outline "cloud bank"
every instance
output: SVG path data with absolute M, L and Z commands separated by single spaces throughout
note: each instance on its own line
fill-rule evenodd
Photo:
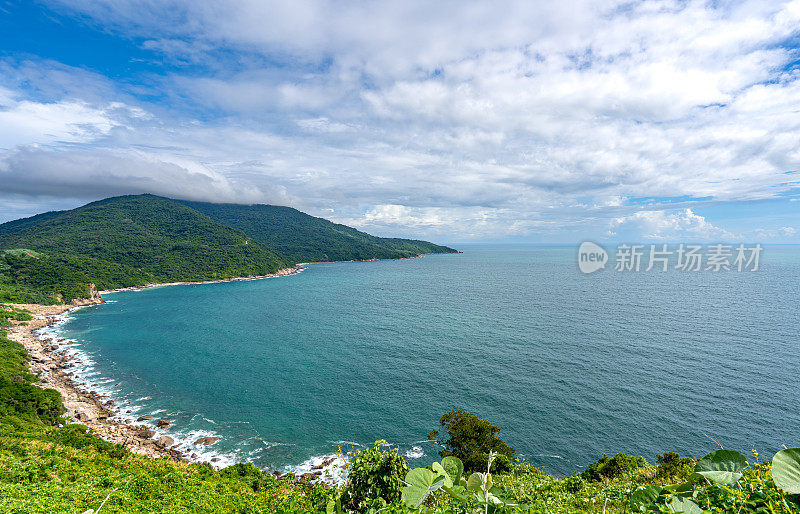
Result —
M 186 198 L 287 204 L 377 233 L 435 237 L 445 241 L 507 237 L 536 240 L 572 240 L 584 237 L 614 237 L 622 227 L 636 237 L 654 239 L 692 237 L 748 239 L 772 232 L 775 240 L 797 240 L 797 224 L 783 218 L 732 230 L 698 213 L 708 206 L 763 201 L 787 202 L 798 194 L 800 160 L 800 71 L 797 67 L 800 2 L 631 2 L 371 3 L 309 1 L 296 3 L 240 1 L 148 2 L 63 0 L 49 4 L 55 15 L 130 40 L 160 63 L 157 71 L 121 79 L 43 59 L 5 60 L 0 92 L 0 178 L 14 195 L 80 198 L 143 191 Z

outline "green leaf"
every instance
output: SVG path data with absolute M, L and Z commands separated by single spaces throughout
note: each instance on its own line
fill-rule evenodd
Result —
M 712 482 L 720 484 L 735 484 L 742 476 L 741 471 L 748 465 L 745 456 L 737 451 L 721 449 L 707 455 L 698 461 L 695 467 L 695 472 L 705 477 Z
M 448 456 L 442 459 L 441 464 L 444 469 L 448 474 L 451 478 L 454 484 L 459 484 L 464 468 L 462 461 L 458 457 Z
M 444 486 L 441 488 L 445 491 L 453 498 L 459 501 L 466 501 L 467 499 L 465 495 L 466 489 L 460 485 L 456 485 L 451 488 Z
M 402 490 L 402 500 L 408 507 L 418 508 L 431 493 L 441 488 L 444 484 L 444 476 L 438 476 L 430 470 L 426 468 L 415 468 L 408 472 L 405 479 L 406 485 Z
M 673 485 L 668 485 L 664 486 L 664 490 L 665 490 L 672 494 L 686 497 L 691 496 L 694 491 L 694 485 L 689 482 Z
M 447 488 L 453 487 L 454 483 L 451 477 L 439 462 L 434 462 L 431 467 L 432 467 L 434 473 L 438 476 L 444 476 L 444 487 L 449 487 Z
M 505 503 L 500 499 L 493 494 L 489 492 L 487 492 L 486 499 L 487 502 L 493 503 L 497 505 Z
M 467 490 L 474 492 L 482 492 L 484 483 L 483 473 L 476 472 L 469 476 L 466 486 Z
M 663 490 L 661 487 L 655 486 L 647 486 L 635 490 L 631 495 L 630 503 L 632 509 L 642 512 L 646 511 L 646 507 L 654 503 Z
M 780 451 L 773 457 L 772 466 L 772 475 L 776 486 L 780 489 L 790 494 L 800 494 L 800 448 L 789 448 Z
M 688 514 L 703 514 L 703 510 L 694 502 L 691 500 L 677 496 L 670 496 L 666 504 L 670 512 Z

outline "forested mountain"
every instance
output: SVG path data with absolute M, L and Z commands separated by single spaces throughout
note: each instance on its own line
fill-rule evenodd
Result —
M 0 249 L 29 249 L 35 252 L 4 251 L 0 263 L 0 270 L 6 283 L 59 292 L 66 298 L 79 296 L 91 282 L 102 288 L 136 285 L 152 282 L 211 280 L 272 273 L 291 264 L 286 259 L 252 241 L 242 232 L 220 224 L 191 208 L 170 200 L 149 195 L 110 198 L 50 217 L 46 216 L 14 222 L 10 230 L 5 224 L 0 226 Z
M 35 302 L 53 301 L 55 297 L 65 300 L 86 296 L 91 282 L 100 290 L 158 282 L 213 280 L 269 274 L 298 262 L 379 259 L 409 257 L 425 253 L 456 252 L 449 248 L 422 241 L 380 238 L 286 207 L 259 205 L 250 206 L 177 201 L 151 195 L 111 197 L 68 211 L 54 211 L 0 225 L 0 301 Z
M 384 238 L 373 236 L 350 227 L 306 214 L 293 208 L 268 205 L 253 205 L 221 204 L 181 201 L 186 205 L 227 226 L 241 230 L 254 240 L 295 262 L 313 262 L 402 258 L 431 253 L 456 253 L 454 249 L 424 241 L 395 238 Z

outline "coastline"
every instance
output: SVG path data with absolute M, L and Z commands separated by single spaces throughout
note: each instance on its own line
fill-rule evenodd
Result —
M 105 399 L 95 392 L 84 390 L 74 382 L 68 369 L 73 358 L 66 354 L 64 346 L 41 337 L 40 331 L 54 324 L 60 315 L 66 314 L 74 309 L 103 303 L 102 299 L 92 299 L 65 305 L 12 304 L 16 307 L 29 310 L 34 319 L 27 322 L 17 322 L 7 327 L 8 338 L 22 344 L 30 356 L 30 371 L 38 377 L 35 386 L 54 389 L 59 392 L 66 409 L 65 415 L 74 422 L 88 426 L 96 435 L 109 442 L 123 445 L 131 452 L 156 458 L 166 456 L 179 461 L 188 459 L 184 453 L 162 444 L 152 438 L 150 427 L 143 425 L 128 424 L 114 418 L 118 410 L 113 402 Z
M 60 393 L 66 411 L 63 415 L 73 422 L 85 425 L 97 436 L 109 442 L 125 446 L 131 452 L 153 458 L 168 457 L 176 461 L 196 462 L 197 456 L 190 448 L 204 449 L 216 443 L 218 438 L 202 437 L 188 444 L 189 450 L 175 448 L 179 446 L 186 448 L 186 442 L 178 442 L 166 435 L 159 436 L 154 426 L 130 421 L 118 417 L 123 411 L 123 406 L 117 405 L 110 399 L 94 391 L 86 389 L 74 380 L 71 369 L 74 356 L 69 355 L 71 342 L 45 338 L 42 331 L 58 322 L 60 317 L 76 309 L 105 303 L 101 294 L 123 291 L 168 286 L 205 284 L 256 280 L 293 275 L 303 270 L 300 264 L 268 275 L 243 277 L 222 280 L 147 284 L 140 286 L 94 292 L 91 299 L 75 300 L 69 304 L 55 305 L 27 304 L 9 304 L 29 311 L 34 318 L 26 322 L 14 322 L 6 327 L 8 338 L 23 345 L 30 357 L 29 370 L 38 377 L 35 386 L 54 389 Z M 213 458 L 209 462 L 213 464 L 221 459 Z
M 283 268 L 271 274 L 256 276 L 236 277 L 227 279 L 223 279 L 203 281 L 191 281 L 163 283 L 150 283 L 142 285 L 99 291 L 99 295 L 110 293 L 147 289 L 149 288 L 186 285 L 196 285 L 258 280 L 292 275 L 301 272 L 305 263 L 300 263 L 288 268 Z

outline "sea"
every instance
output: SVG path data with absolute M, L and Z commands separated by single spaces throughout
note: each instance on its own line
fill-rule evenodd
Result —
M 197 460 L 220 466 L 249 461 L 269 471 L 306 473 L 325 462 L 327 479 L 343 480 L 340 457 L 382 441 L 406 457 L 412 467 L 430 464 L 442 449 L 427 436 L 447 411 L 460 408 L 492 422 L 520 458 L 557 476 L 575 474 L 603 455 L 621 452 L 643 456 L 651 462 L 668 450 L 696 458 L 721 446 L 749 453 L 754 448 L 768 456 L 782 447 L 800 445 L 800 336 L 800 246 L 764 246 L 757 269 L 676 269 L 673 262 L 647 270 L 647 246 L 639 269 L 615 269 L 615 248 L 606 246 L 609 264 L 592 273 L 581 273 L 577 245 L 564 246 L 457 244 L 463 253 L 390 261 L 309 264 L 297 275 L 250 281 L 162 287 L 105 294 L 108 303 L 72 311 L 44 333 L 65 345 L 76 358 L 73 371 L 82 386 L 108 396 L 120 407 L 119 417 L 130 421 L 147 414 L 172 421 L 172 427 L 156 432 L 171 436 Z M 213 446 L 196 447 L 193 441 L 204 436 L 221 437 Z

